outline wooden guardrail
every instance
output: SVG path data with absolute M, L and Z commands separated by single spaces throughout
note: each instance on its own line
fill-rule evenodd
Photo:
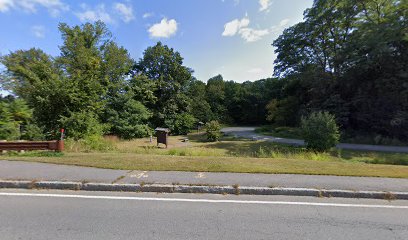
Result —
M 35 150 L 51 150 L 59 152 L 62 152 L 64 149 L 64 140 L 58 140 L 56 141 L 14 141 L 10 142 L 8 141 L 0 142 L 0 151 L 4 151 L 13 150 L 17 151 L 28 150 L 26 151 Z

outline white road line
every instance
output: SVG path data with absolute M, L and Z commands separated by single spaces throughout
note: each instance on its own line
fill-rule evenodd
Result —
M 205 173 L 198 173 L 195 177 L 195 178 L 200 179 L 206 178 Z
M 148 176 L 147 171 L 145 171 L 135 174 L 130 175 L 131 178 L 139 178 L 137 179 L 143 178 L 147 178 Z
M 306 202 L 297 202 L 275 201 L 265 201 L 225 200 L 201 199 L 194 199 L 172 198 L 158 198 L 136 197 L 114 196 L 81 195 L 57 194 L 47 194 L 25 193 L 8 193 L 0 192 L 0 196 L 27 197 L 41 197 L 62 198 L 87 199 L 122 200 L 147 201 L 179 202 L 209 203 L 222 203 L 245 204 L 257 204 L 280 205 L 292 205 L 311 206 L 334 207 L 345 207 L 368 208 L 375 208 L 398 209 L 408 209 L 408 206 L 386 205 L 379 205 L 357 204 L 328 203 Z

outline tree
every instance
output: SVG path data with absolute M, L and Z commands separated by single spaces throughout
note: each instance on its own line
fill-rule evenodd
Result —
M 128 139 L 137 138 L 148 136 L 151 132 L 151 130 L 147 124 L 147 120 L 151 117 L 151 114 L 147 108 L 140 102 L 133 99 L 133 95 L 130 91 L 126 94 L 123 94 L 113 99 L 113 101 L 108 104 L 106 114 L 106 119 L 109 124 L 111 124 L 111 133 L 116 135 L 124 139 Z
M 226 120 L 227 115 L 226 117 L 227 110 L 224 104 L 225 98 L 225 83 L 222 76 L 221 75 L 217 75 L 217 76 L 211 78 L 207 81 L 206 90 L 206 95 L 207 101 L 211 107 L 211 111 L 212 111 L 214 115 L 214 119 L 219 120 L 219 121 Z
M 144 52 L 143 57 L 139 60 L 135 66 L 135 75 L 144 75 L 154 83 L 154 87 L 153 90 L 156 101 L 150 105 L 153 112 L 152 122 L 156 126 L 160 126 L 165 125 L 165 121 L 170 122 L 176 118 L 178 114 L 186 113 L 190 111 L 190 100 L 187 95 L 186 88 L 189 82 L 192 78 L 192 70 L 183 65 L 183 59 L 180 54 L 180 53 L 159 42 L 155 46 L 147 48 Z
M 185 135 L 189 133 L 193 128 L 196 122 L 196 119 L 191 114 L 187 113 L 181 113 L 183 114 L 179 114 L 173 119 L 169 119 L 165 121 L 166 126 L 168 126 L 171 130 L 172 134 L 177 135 Z
M 312 8 L 305 11 L 304 21 L 287 29 L 273 43 L 277 57 L 275 61 L 275 75 L 286 80 L 287 97 L 298 98 L 297 115 L 302 115 L 316 111 L 329 111 L 335 113 L 337 120 L 345 131 L 360 131 L 394 137 L 404 140 L 408 139 L 408 128 L 406 114 L 408 107 L 408 91 L 404 88 L 408 74 L 408 49 L 406 9 L 407 5 L 406 1 L 390 0 L 364 0 L 360 1 L 350 0 L 315 0 Z
M 20 129 L 28 125 L 32 119 L 32 110 L 29 108 L 24 100 L 12 97 L 4 99 L 0 99 L 0 139 L 12 140 L 16 140 L 21 137 L 21 133 Z
M 195 79 L 193 79 L 189 84 L 187 88 L 188 88 L 188 96 L 191 100 L 191 114 L 199 121 L 203 122 L 207 122 L 213 119 L 214 119 L 214 117 L 209 104 L 206 99 L 206 85 L 205 83 Z
M 111 124 L 100 118 L 105 112 L 108 104 L 125 92 L 127 84 L 126 79 L 134 62 L 123 47 L 118 47 L 112 39 L 111 34 L 102 22 L 97 22 L 93 24 L 87 23 L 83 25 L 71 27 L 64 23 L 59 25 L 63 43 L 60 47 L 61 55 L 54 58 L 37 49 L 31 49 L 26 51 L 20 50 L 11 53 L 1 58 L 1 62 L 6 66 L 7 70 L 1 83 L 15 94 L 25 100 L 33 110 L 34 120 L 45 131 L 51 133 L 56 132 L 61 128 L 67 128 L 67 136 L 77 138 L 89 133 L 103 133 L 98 130 L 110 131 L 101 125 Z M 93 126 L 87 122 L 88 121 L 101 126 Z M 91 116 L 88 120 L 85 116 Z
M 15 140 L 19 138 L 20 134 L 19 128 L 19 124 L 15 121 L 14 121 L 8 105 L 6 102 L 0 102 L 0 139 L 3 140 Z
M 33 110 L 33 116 L 35 121 L 47 131 L 57 130 L 59 127 L 59 121 L 60 117 L 65 115 L 69 112 L 66 106 L 71 102 L 69 95 L 73 88 L 65 87 L 65 80 L 62 76 L 62 72 L 56 65 L 53 58 L 42 51 L 34 48 L 26 51 L 20 50 L 11 53 L 5 56 L 1 59 L 1 63 L 5 65 L 7 69 L 5 73 L 6 77 L 2 79 L 1 84 L 14 94 L 24 99 Z

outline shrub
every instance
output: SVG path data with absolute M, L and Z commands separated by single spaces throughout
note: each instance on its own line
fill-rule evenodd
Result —
M 96 115 L 91 112 L 83 111 L 78 112 L 73 112 L 70 117 L 62 117 L 60 121 L 62 125 L 66 130 L 66 136 L 75 139 L 75 140 L 82 139 L 88 136 L 97 135 L 102 136 L 105 130 L 106 125 L 101 124 Z
M 28 119 L 29 111 L 26 107 L 21 100 L 13 100 L 10 102 L 0 102 L 0 140 L 16 140 L 20 138 L 20 125 L 27 116 Z
M 301 128 L 303 137 L 305 141 L 307 148 L 316 151 L 321 152 L 326 151 L 333 147 L 338 143 L 340 135 L 339 133 L 339 129 L 335 121 L 335 117 L 327 112 L 316 112 L 305 118 L 302 116 L 301 124 Z
M 118 136 L 123 139 L 129 139 L 145 137 L 151 134 L 151 130 L 147 124 L 148 120 L 152 115 L 146 107 L 142 103 L 135 100 L 131 98 L 127 95 L 121 95 L 114 99 L 105 112 L 105 116 L 110 126 L 111 126 L 110 133 Z
M 178 115 L 173 119 L 166 121 L 166 125 L 170 128 L 173 134 L 178 135 L 185 135 L 189 133 L 191 129 L 193 129 L 196 119 L 192 115 L 187 113 L 183 113 Z
M 37 141 L 46 139 L 41 128 L 35 124 L 28 124 L 23 127 L 21 138 L 21 139 L 28 140 L 32 140 Z
M 220 133 L 221 128 L 220 123 L 219 125 L 218 121 L 211 121 L 206 124 L 206 135 L 208 140 L 211 141 L 218 141 L 221 136 L 221 131 Z
M 19 125 L 15 122 L 1 122 L 0 120 L 0 140 L 18 140 L 20 136 L 20 132 Z

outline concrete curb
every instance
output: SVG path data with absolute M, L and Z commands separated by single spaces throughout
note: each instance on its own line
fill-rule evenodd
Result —
M 186 185 L 152 184 L 141 185 L 139 184 L 121 184 L 99 183 L 68 182 L 60 181 L 26 181 L 0 180 L 0 188 L 29 189 L 45 189 L 97 191 L 109 191 L 132 192 L 148 192 L 171 193 L 197 193 L 220 194 L 267 195 L 305 196 L 322 197 L 357 198 L 377 199 L 396 200 L 408 200 L 408 192 L 395 192 L 373 191 L 361 191 L 339 190 L 314 189 L 310 188 L 281 188 L 235 186 L 208 186 Z

